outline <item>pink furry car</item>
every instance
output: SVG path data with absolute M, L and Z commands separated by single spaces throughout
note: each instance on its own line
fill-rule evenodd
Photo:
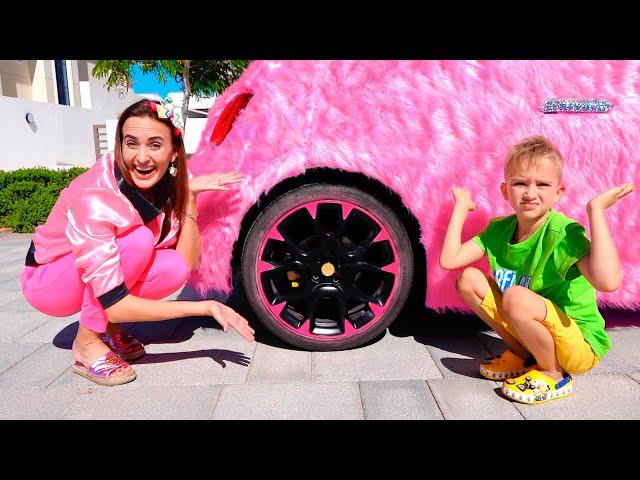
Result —
M 395 318 L 410 294 L 434 309 L 466 310 L 454 289 L 456 273 L 439 269 L 438 258 L 453 202 L 452 185 L 470 188 L 478 208 L 466 221 L 463 241 L 482 230 L 491 217 L 512 213 L 500 193 L 504 161 L 509 147 L 527 136 L 544 135 L 564 154 L 567 191 L 557 208 L 588 227 L 585 204 L 598 193 L 628 180 L 640 185 L 640 61 L 254 61 L 213 106 L 198 149 L 189 162 L 193 174 L 239 170 L 247 177 L 236 192 L 202 194 L 199 201 L 203 247 L 200 267 L 190 282 L 204 296 L 209 290 L 231 291 L 231 263 L 240 264 L 245 293 L 257 317 L 275 334 L 289 343 L 308 349 L 329 350 L 358 346 L 382 332 Z M 622 286 L 614 293 L 598 295 L 600 305 L 637 309 L 640 305 L 640 212 L 632 200 L 607 212 L 622 264 Z

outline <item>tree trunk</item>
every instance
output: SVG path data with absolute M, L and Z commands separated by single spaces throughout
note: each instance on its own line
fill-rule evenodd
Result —
M 183 66 L 184 66 L 183 75 L 184 89 L 184 93 L 182 109 L 182 113 L 185 131 L 186 133 L 186 127 L 188 115 L 188 109 L 191 92 L 191 86 L 189 78 L 190 64 L 190 60 L 185 60 Z

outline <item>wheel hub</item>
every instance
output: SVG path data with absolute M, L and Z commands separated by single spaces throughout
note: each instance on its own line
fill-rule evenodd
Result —
M 354 335 L 359 330 L 374 324 L 383 312 L 396 284 L 397 253 L 384 227 L 367 211 L 355 205 L 344 202 L 316 202 L 311 209 L 307 204 L 282 216 L 273 226 L 259 251 L 262 267 L 258 267 L 258 276 L 264 298 L 272 314 L 288 328 L 300 334 L 317 338 Z M 344 210 L 348 212 L 345 219 Z
M 321 270 L 322 274 L 326 277 L 330 277 L 335 273 L 336 269 L 334 265 L 331 262 L 327 262 L 322 265 Z

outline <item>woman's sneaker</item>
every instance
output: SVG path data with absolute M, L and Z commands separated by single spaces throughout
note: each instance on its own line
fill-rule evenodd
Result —
M 517 402 L 529 404 L 537 404 L 544 403 L 550 400 L 566 397 L 572 393 L 573 383 L 571 375 L 566 375 L 562 380 L 558 381 L 537 370 L 532 370 L 516 378 L 510 378 L 504 381 L 501 389 L 503 394 L 507 397 Z
M 500 380 L 517 377 L 537 367 L 536 362 L 534 357 L 525 360 L 512 353 L 509 349 L 501 354 L 487 359 L 480 364 L 479 373 L 485 378 L 492 380 Z

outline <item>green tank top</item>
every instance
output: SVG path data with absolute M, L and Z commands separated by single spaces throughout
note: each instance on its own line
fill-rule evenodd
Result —
M 600 358 L 611 348 L 611 342 L 605 331 L 605 322 L 597 307 L 596 300 L 596 290 L 580 272 L 575 264 L 578 260 L 591 252 L 591 244 L 582 225 L 559 212 L 551 210 L 544 222 L 530 237 L 520 243 L 512 244 L 511 240 L 517 227 L 517 219 L 515 215 L 492 219 L 486 229 L 472 239 L 487 253 L 494 279 L 502 292 L 512 285 L 523 286 L 550 300 L 576 322 L 586 340 L 591 346 L 595 354 Z

